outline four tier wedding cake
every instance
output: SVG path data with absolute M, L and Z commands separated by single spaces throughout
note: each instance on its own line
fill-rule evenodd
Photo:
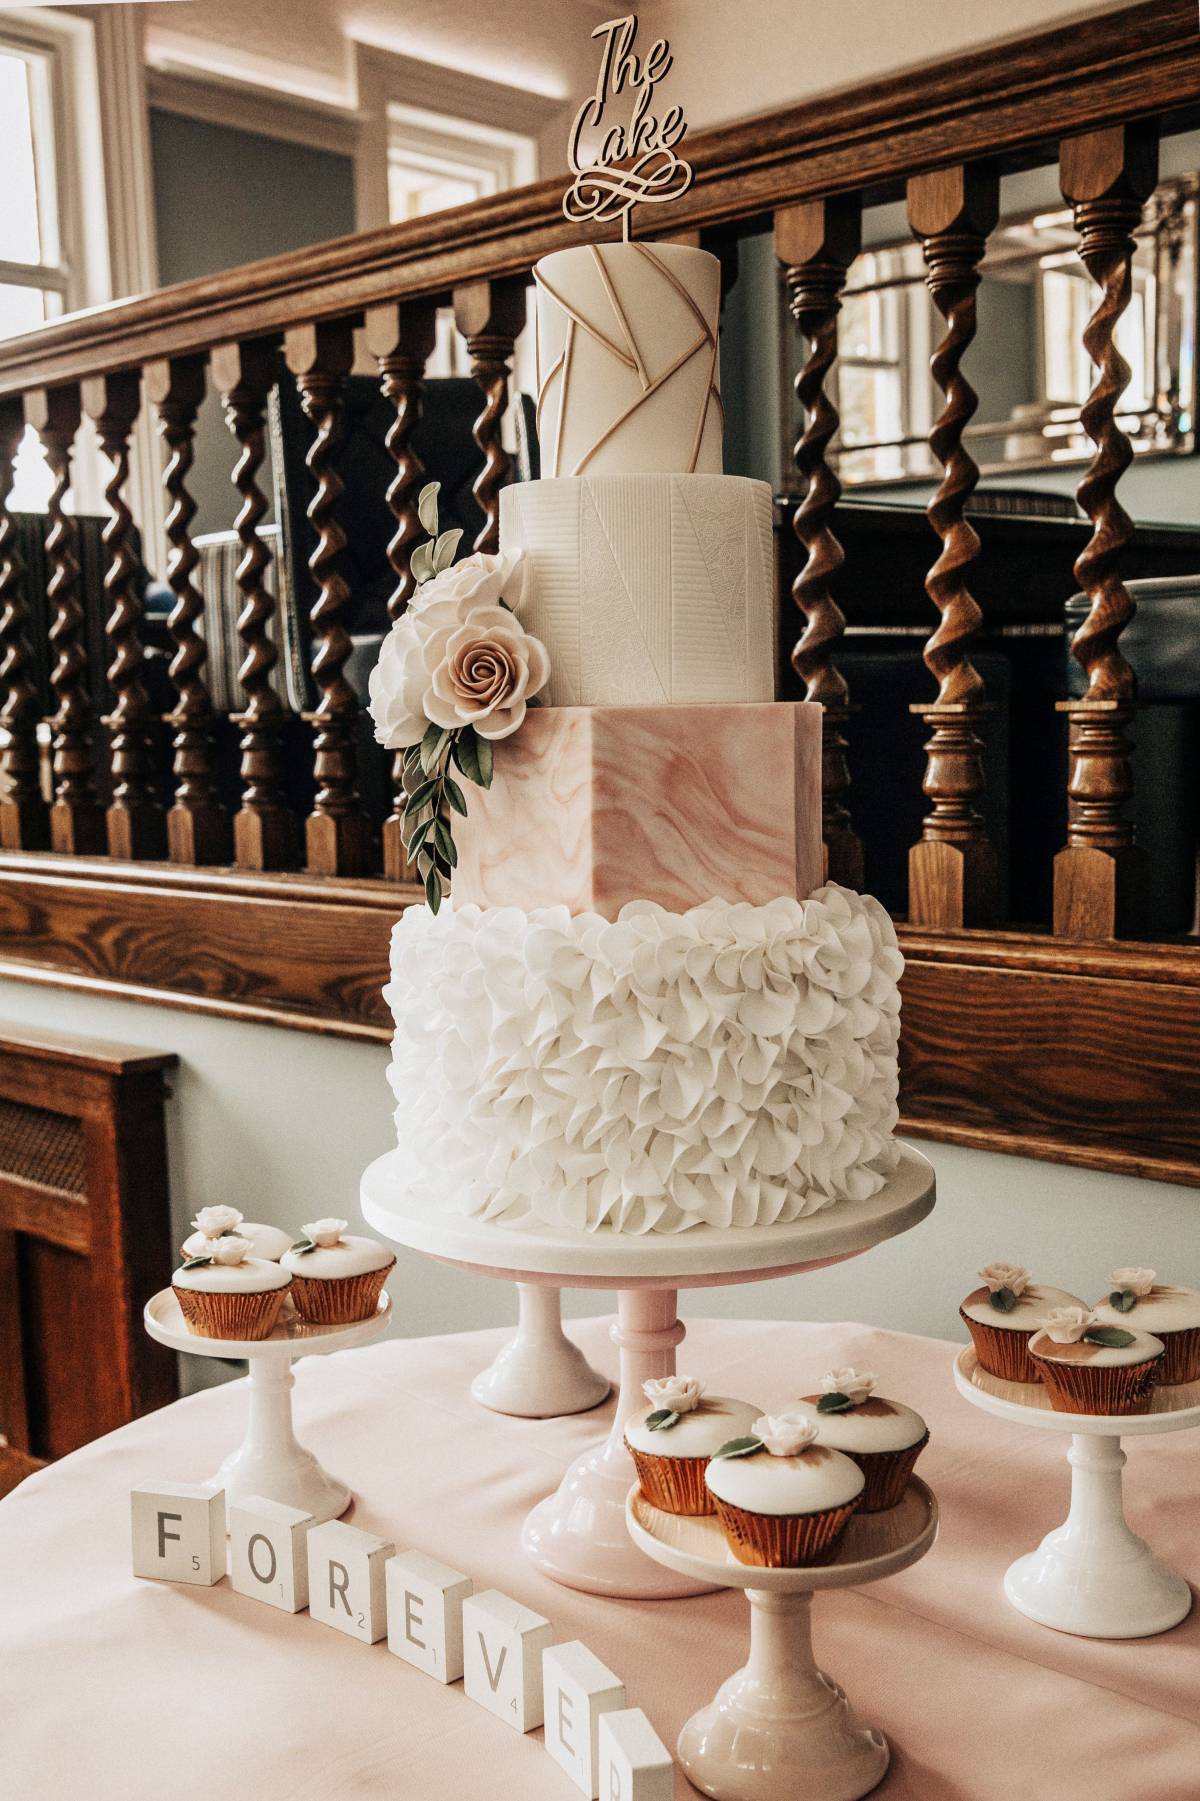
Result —
M 462 563 L 439 578 L 455 603 L 418 600 L 436 669 L 421 666 L 432 732 L 469 718 L 494 745 L 494 779 L 454 824 L 451 905 L 409 907 L 393 932 L 390 987 L 399 1180 L 410 1203 L 516 1226 L 534 1219 L 588 1231 L 673 1232 L 703 1224 L 752 1230 L 876 1192 L 894 1167 L 900 958 L 889 919 L 875 900 L 820 881 L 820 708 L 774 701 L 772 502 L 767 484 L 722 475 L 718 350 L 719 264 L 694 247 L 616 243 L 559 251 L 537 265 L 538 421 L 545 479 L 503 490 L 500 556 L 480 566 L 491 625 L 472 636 Z M 405 675 L 392 708 L 418 707 L 420 683 Z

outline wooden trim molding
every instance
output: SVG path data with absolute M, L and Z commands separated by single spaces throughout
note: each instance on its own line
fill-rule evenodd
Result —
M 361 112 L 286 92 L 269 90 L 255 83 L 200 70 L 151 65 L 146 72 L 147 103 L 151 108 L 207 123 L 329 151 L 351 158 L 355 154 L 363 121 Z
M 1026 933 L 936 932 L 900 926 L 907 967 L 903 985 L 902 1131 L 916 1136 L 1186 1183 L 1200 1183 L 1200 943 L 1075 945 Z M 335 880 L 0 853 L 0 976 L 384 1044 L 392 1027 L 384 996 L 391 925 L 418 890 L 377 881 Z
M 1138 4 L 912 72 L 850 89 L 688 139 L 696 186 L 675 204 L 673 234 L 769 216 L 775 208 L 844 192 L 862 192 L 870 200 L 897 197 L 907 175 L 988 156 L 1011 168 L 1048 159 L 1060 137 L 1112 121 L 1162 115 L 1171 129 L 1200 116 L 1200 46 L 1193 0 L 1141 0 Z M 460 283 L 524 274 L 541 255 L 604 231 L 570 224 L 561 213 L 561 181 L 550 179 L 458 209 L 362 233 L 183 284 L 79 317 L 68 317 L 0 345 L 0 395 L 121 369 L 322 318 L 355 318 L 365 307 L 402 297 L 445 296 Z

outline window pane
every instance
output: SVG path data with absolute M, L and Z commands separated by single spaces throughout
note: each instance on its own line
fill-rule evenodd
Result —
M 7 338 L 35 328 L 44 323 L 49 315 L 47 304 L 48 297 L 42 290 L 10 284 L 0 284 L 0 338 Z
M 0 117 L 3 121 L 4 179 L 0 183 L 0 258 L 10 261 L 36 263 L 42 256 L 38 211 L 33 125 L 28 64 L 20 57 L 0 51 Z

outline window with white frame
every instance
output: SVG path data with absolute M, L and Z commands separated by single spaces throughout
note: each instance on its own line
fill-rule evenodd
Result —
M 0 185 L 0 336 L 8 337 L 36 327 L 65 310 L 69 273 L 63 258 L 55 135 L 52 56 L 3 41 L 0 35 L 0 117 L 4 117 L 5 179 Z

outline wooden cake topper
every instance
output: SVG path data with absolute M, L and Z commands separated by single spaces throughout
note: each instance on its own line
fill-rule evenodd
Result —
M 674 152 L 688 130 L 681 106 L 673 105 L 660 117 L 651 110 L 656 86 L 669 74 L 673 60 L 668 39 L 658 38 L 641 60 L 633 49 L 639 22 L 635 13 L 600 24 L 590 35 L 604 43 L 596 87 L 576 113 L 569 139 L 569 161 L 576 178 L 562 201 L 564 213 L 571 222 L 621 220 L 622 238 L 628 242 L 634 204 L 657 204 L 680 197 L 693 185 L 694 169 Z M 628 88 L 633 105 L 629 121 L 605 124 L 612 102 Z M 587 131 L 603 133 L 597 155 L 588 163 L 581 162 L 581 140 Z

